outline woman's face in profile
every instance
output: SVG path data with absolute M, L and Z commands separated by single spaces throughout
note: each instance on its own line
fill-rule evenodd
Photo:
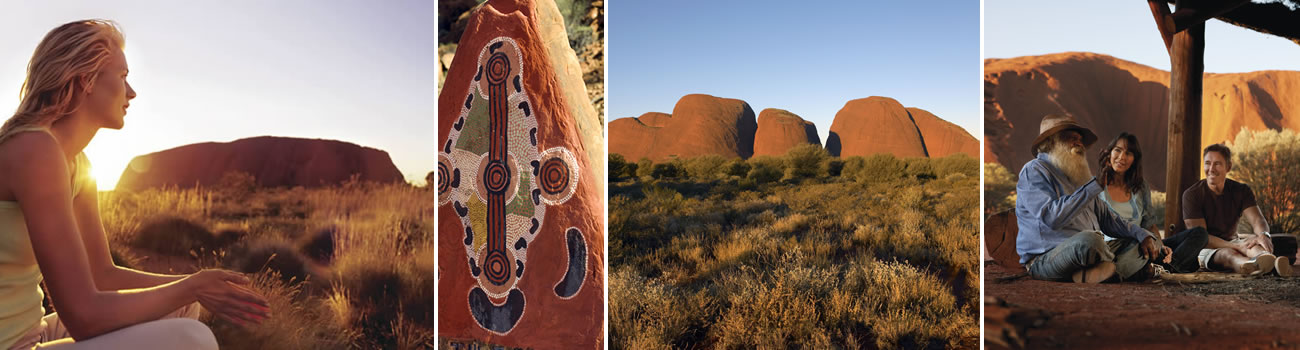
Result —
M 89 91 L 80 108 L 85 111 L 101 122 L 101 127 L 116 129 L 122 128 L 124 124 L 124 117 L 130 101 L 137 95 L 127 81 L 128 66 L 123 51 L 119 49 L 114 51 L 104 66 L 99 72 L 93 87 Z

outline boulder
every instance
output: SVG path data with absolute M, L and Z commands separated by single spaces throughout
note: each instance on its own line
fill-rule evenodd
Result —
M 754 139 L 754 156 L 771 155 L 777 156 L 783 155 L 790 149 L 796 146 L 807 144 L 822 145 L 814 124 L 786 110 L 771 108 L 761 110 L 757 119 L 757 128 Z
M 970 135 L 966 130 L 957 125 L 942 119 L 925 110 L 918 108 L 908 107 L 907 111 L 912 117 L 923 138 L 924 144 L 929 156 L 935 158 L 943 157 L 957 153 L 965 154 L 975 159 L 979 159 L 980 147 L 979 140 Z
M 610 122 L 610 153 L 622 154 L 628 160 L 647 158 L 658 161 L 674 158 L 688 158 L 709 154 L 735 158 L 747 158 L 753 155 L 754 139 L 757 126 L 753 110 L 745 101 L 700 94 L 693 94 L 682 97 L 676 104 L 671 115 L 659 113 L 649 113 L 633 120 L 624 117 Z
M 928 156 L 921 133 L 906 108 L 893 98 L 873 96 L 873 97 L 848 101 L 837 113 L 832 123 L 826 145 L 827 150 L 831 155 L 840 157 L 867 156 L 878 153 L 890 153 L 898 157 L 924 157 Z

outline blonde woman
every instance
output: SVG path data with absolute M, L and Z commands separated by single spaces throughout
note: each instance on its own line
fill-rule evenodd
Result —
M 0 127 L 0 349 L 113 349 L 117 348 L 214 349 L 218 346 L 210 329 L 195 319 L 200 307 L 220 317 L 242 325 L 257 324 L 270 314 L 265 298 L 245 287 L 249 279 L 235 272 L 208 269 L 191 275 L 160 275 L 119 267 L 111 261 L 107 240 L 98 214 L 96 185 L 89 175 L 89 164 L 82 151 L 100 128 L 121 129 L 130 100 L 137 95 L 127 82 L 128 67 L 123 52 L 124 39 L 114 22 L 101 20 L 84 20 L 65 24 L 50 31 L 37 47 L 29 63 L 17 112 Z M 40 283 L 43 279 L 57 313 L 44 316 Z

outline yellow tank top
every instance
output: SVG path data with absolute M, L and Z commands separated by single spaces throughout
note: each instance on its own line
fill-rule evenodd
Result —
M 22 210 L 16 201 L 0 201 L 0 349 L 8 349 L 31 328 L 38 326 L 44 312 L 42 303 L 43 293 L 39 285 L 43 278 L 34 255 Z M 90 181 L 88 161 L 83 152 L 75 156 L 75 165 L 70 171 L 72 175 L 71 184 L 74 199 L 86 182 Z M 42 128 L 31 128 L 30 131 L 47 131 Z

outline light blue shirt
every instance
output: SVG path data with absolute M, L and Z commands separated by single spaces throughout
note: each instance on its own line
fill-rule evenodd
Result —
M 1017 252 L 1021 257 L 1020 263 L 1025 264 L 1035 257 L 1048 251 L 1075 234 L 1086 231 L 1099 231 L 1108 236 L 1119 238 L 1130 238 L 1140 242 L 1149 237 L 1155 238 L 1153 234 L 1135 224 L 1126 222 L 1113 213 L 1099 197 L 1103 189 L 1094 178 L 1071 193 L 1065 191 L 1064 185 L 1069 183 L 1068 177 L 1050 164 L 1046 154 L 1040 153 L 1020 170 L 1016 191 L 1016 213 L 1018 225 Z

